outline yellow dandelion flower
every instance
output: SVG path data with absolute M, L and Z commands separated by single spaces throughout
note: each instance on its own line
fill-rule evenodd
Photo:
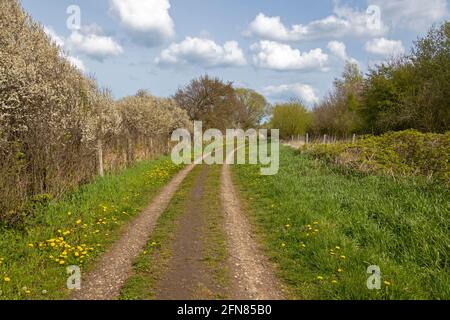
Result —
M 340 257 L 343 261 L 344 259 L 345 261 L 346 257 L 345 255 L 341 255 Z
M 78 220 L 77 219 L 76 224 L 81 224 L 82 220 Z
M 9 282 L 12 280 L 10 278 L 6 276 L 5 278 L 4 276 L 4 282 Z
M 28 246 L 28 247 L 33 248 L 34 246 L 34 244 L 33 243 L 29 243 Z
M 384 281 L 384 283 L 386 286 L 390 286 L 391 284 L 392 283 L 388 281 Z
M 343 269 L 339 268 L 337 270 L 338 273 L 342 273 L 343 271 Z
M 336 284 L 338 283 L 337 280 L 332 280 L 331 283 Z
M 324 278 L 323 276 L 317 276 L 317 280 L 321 281 L 325 279 Z

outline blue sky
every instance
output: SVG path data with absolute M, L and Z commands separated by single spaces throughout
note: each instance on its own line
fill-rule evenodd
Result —
M 349 1 L 317 0 L 313 1 L 273 0 L 102 0 L 95 1 L 81 0 L 20 0 L 25 10 L 45 27 L 49 36 L 63 48 L 67 58 L 86 73 L 95 76 L 100 85 L 109 87 L 116 98 L 134 94 L 139 88 L 147 89 L 157 96 L 169 96 L 193 78 L 206 73 L 261 92 L 272 102 L 292 98 L 302 98 L 309 106 L 320 100 L 330 89 L 333 79 L 341 73 L 345 61 L 350 60 L 358 63 L 364 72 L 370 65 L 409 50 L 411 43 L 434 23 L 438 23 L 449 18 L 448 0 L 375 0 Z M 71 5 L 79 6 L 81 14 L 81 24 L 69 29 L 66 22 L 70 16 L 66 9 Z

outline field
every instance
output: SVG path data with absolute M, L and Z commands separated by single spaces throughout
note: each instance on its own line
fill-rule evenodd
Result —
M 233 176 L 245 200 L 245 206 L 263 241 L 266 252 L 277 265 L 279 274 L 290 289 L 292 298 L 305 299 L 448 299 L 450 295 L 450 282 L 449 263 L 450 247 L 449 224 L 450 220 L 449 191 L 444 185 L 431 183 L 424 178 L 394 178 L 385 176 L 365 174 L 328 165 L 324 162 L 285 147 L 281 150 L 280 172 L 277 176 L 261 177 L 257 166 L 235 166 Z M 370 275 L 366 272 L 370 265 L 380 266 L 382 275 L 381 290 L 368 290 L 366 284 Z

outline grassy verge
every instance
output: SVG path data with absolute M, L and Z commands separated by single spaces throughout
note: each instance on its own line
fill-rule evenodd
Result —
M 169 206 L 160 218 L 153 234 L 144 250 L 134 265 L 134 273 L 123 287 L 121 294 L 121 300 L 150 300 L 155 298 L 157 282 L 164 276 L 173 253 L 173 244 L 178 226 L 178 222 L 186 208 L 191 195 L 192 189 L 202 169 L 201 165 L 197 166 L 185 180 L 173 198 Z M 228 278 L 226 263 L 226 247 L 224 235 L 222 229 L 222 216 L 220 208 L 220 199 L 219 195 L 220 185 L 220 166 L 212 166 L 209 171 L 205 182 L 204 195 L 198 205 L 198 209 L 209 214 L 203 215 L 204 221 L 202 233 L 204 244 L 203 260 L 213 276 L 214 280 L 222 287 L 226 289 Z M 216 298 L 225 298 L 220 295 Z
M 121 226 L 145 207 L 153 196 L 160 190 L 181 167 L 173 165 L 167 156 L 156 160 L 143 162 L 118 174 L 106 176 L 69 194 L 62 199 L 36 208 L 33 217 L 28 218 L 19 228 L 0 228 L 0 299 L 65 299 L 69 293 L 65 288 L 67 276 L 66 267 L 70 265 L 79 265 L 84 273 L 91 268 L 95 259 L 120 235 Z
M 450 227 L 449 191 L 444 185 L 433 183 L 421 178 L 407 178 L 395 179 L 387 177 L 359 174 L 328 166 L 323 162 L 301 154 L 297 151 L 282 147 L 280 158 L 280 173 L 274 176 L 260 176 L 258 166 L 234 166 L 234 179 L 240 189 L 247 211 L 260 232 L 267 253 L 279 266 L 280 276 L 292 291 L 292 298 L 309 299 L 448 299 L 450 295 L 450 236 L 448 231 Z M 382 275 L 381 290 L 368 290 L 367 281 L 370 275 L 366 272 L 370 265 L 380 266 Z

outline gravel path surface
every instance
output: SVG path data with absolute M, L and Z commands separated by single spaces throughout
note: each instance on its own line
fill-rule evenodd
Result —
M 221 194 L 225 217 L 225 230 L 229 255 L 232 281 L 231 299 L 242 300 L 280 300 L 284 299 L 280 285 L 274 274 L 274 269 L 271 263 L 261 252 L 257 240 L 254 236 L 247 218 L 243 213 L 241 209 L 238 195 L 232 182 L 230 166 L 224 164 L 222 172 L 222 190 Z
M 121 288 L 132 271 L 132 265 L 134 261 L 138 256 L 148 240 L 149 236 L 154 228 L 159 217 L 167 207 L 174 194 L 186 176 L 194 167 L 194 165 L 190 165 L 177 174 L 163 189 L 158 196 L 154 198 L 152 202 L 140 215 L 130 222 L 122 236 L 111 248 L 108 252 L 103 255 L 92 272 L 82 277 L 82 289 L 73 293 L 72 299 L 77 300 L 114 300 L 119 296 Z

